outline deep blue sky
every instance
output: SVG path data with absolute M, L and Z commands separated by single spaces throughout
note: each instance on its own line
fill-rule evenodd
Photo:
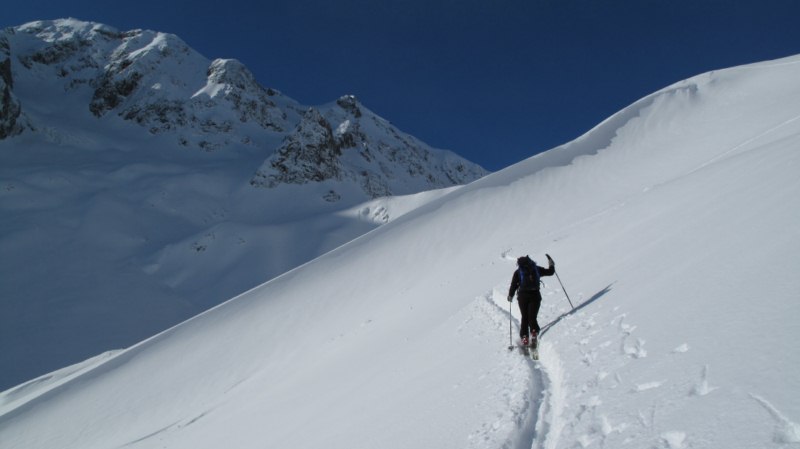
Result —
M 120 2 L 77 0 L 17 0 L 2 8 L 0 27 L 18 25 L 32 20 L 68 17 L 108 24 L 122 30 L 142 28 L 176 34 L 207 58 L 237 58 L 252 70 L 263 86 L 272 87 L 307 105 L 327 103 L 344 94 L 355 94 L 363 104 L 402 129 L 436 147 L 450 149 L 494 171 L 575 138 L 621 108 L 662 87 L 706 71 L 800 53 L 800 1 L 790 0 L 483 0 L 287 0 L 283 1 L 205 0 L 143 0 Z

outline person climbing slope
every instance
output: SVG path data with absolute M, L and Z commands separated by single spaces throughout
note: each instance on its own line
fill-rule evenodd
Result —
M 550 266 L 546 269 L 537 265 L 528 255 L 517 258 L 517 267 L 512 278 L 507 301 L 512 302 L 515 293 L 517 293 L 519 307 L 521 313 L 520 330 L 520 337 L 524 346 L 536 346 L 538 333 L 540 329 L 537 319 L 542 299 L 540 292 L 540 277 L 545 276 L 552 276 L 555 272 L 554 260 L 546 254 Z

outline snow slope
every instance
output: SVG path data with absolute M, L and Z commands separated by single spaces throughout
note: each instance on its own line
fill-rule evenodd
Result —
M 35 380 L 2 394 L 0 437 L 4 447 L 45 448 L 269 447 L 282 448 L 424 447 L 523 448 L 623 447 L 646 448 L 782 448 L 800 445 L 800 355 L 798 351 L 800 212 L 798 208 L 800 151 L 800 56 L 705 74 L 670 86 L 631 105 L 574 141 L 454 191 L 312 261 L 135 346 Z M 540 322 L 545 325 L 539 364 L 505 348 L 518 314 L 504 301 L 516 257 L 526 253 L 540 260 L 549 252 L 576 308 L 572 314 L 558 280 L 547 277 Z

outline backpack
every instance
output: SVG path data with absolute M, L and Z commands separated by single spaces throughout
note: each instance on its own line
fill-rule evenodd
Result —
M 518 269 L 520 281 L 519 291 L 534 291 L 539 290 L 540 284 L 540 277 L 538 268 L 533 260 L 528 256 L 518 258 Z

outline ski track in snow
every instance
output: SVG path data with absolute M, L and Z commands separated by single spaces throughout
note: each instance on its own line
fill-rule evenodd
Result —
M 541 413 L 541 401 L 536 397 L 545 391 L 545 385 L 541 373 L 537 370 L 533 361 L 524 359 L 520 353 L 516 341 L 508 352 L 512 366 L 520 363 L 527 366 L 520 377 L 527 377 L 528 381 L 522 382 L 521 378 L 513 378 L 513 386 L 502 395 L 505 401 L 509 403 L 510 416 L 501 417 L 500 421 L 485 425 L 484 428 L 470 436 L 470 440 L 478 447 L 492 447 L 498 437 L 504 441 L 500 447 L 507 449 L 530 449 L 536 439 L 537 423 L 538 417 Z M 491 292 L 484 295 L 482 303 L 486 305 L 484 312 L 493 320 L 498 327 L 505 329 L 509 329 L 509 323 L 513 320 L 512 334 L 517 335 L 519 327 L 519 321 L 510 314 L 510 309 L 501 307 L 502 303 L 510 304 L 506 300 L 501 287 L 497 287 Z M 504 427 L 500 424 L 503 419 L 513 421 L 513 428 Z M 502 429 L 508 430 L 507 435 L 490 435 Z
M 546 332 L 563 321 L 562 326 L 568 324 L 571 319 L 582 315 L 582 310 L 612 289 L 610 285 L 581 303 L 575 308 L 563 311 L 551 301 L 547 311 L 543 306 L 538 317 L 542 335 L 539 347 L 540 360 L 525 359 L 531 376 L 525 388 L 515 393 L 526 396 L 526 407 L 514 416 L 517 427 L 515 434 L 511 435 L 509 442 L 501 447 L 512 449 L 557 449 L 564 429 L 570 420 L 564 416 L 567 402 L 568 390 L 565 381 L 564 365 L 559 354 L 556 350 L 557 344 L 549 342 L 544 336 Z M 484 297 L 485 301 L 493 306 L 493 312 L 508 324 L 509 319 L 514 323 L 511 329 L 513 350 L 510 355 L 516 357 L 524 357 L 519 354 L 516 347 L 519 331 L 518 304 L 507 302 L 505 284 L 500 284 Z M 625 313 L 615 319 L 622 337 L 622 354 L 634 359 L 646 357 L 647 353 L 643 348 L 645 341 L 637 338 L 635 345 L 626 346 L 627 339 L 637 327 L 624 323 Z M 627 425 L 623 423 L 616 427 L 611 426 L 606 417 L 602 415 L 596 430 L 602 434 L 602 439 L 612 432 L 624 429 Z M 583 318 L 577 326 L 590 335 L 597 333 L 594 313 L 587 318 Z M 542 291 L 543 304 L 556 295 L 563 295 L 563 290 L 556 288 L 552 289 L 545 286 Z M 584 447 L 596 440 L 590 435 L 586 434 L 577 440 Z M 500 260 L 515 261 L 510 249 L 501 253 Z M 643 390 L 660 387 L 663 382 L 653 382 L 641 386 Z M 584 362 L 591 366 L 596 353 L 585 353 Z
M 530 372 L 530 379 L 524 388 L 514 393 L 525 395 L 525 409 L 521 410 L 515 418 L 517 427 L 516 432 L 503 447 L 511 449 L 555 449 L 558 444 L 560 432 L 563 426 L 561 417 L 565 396 L 565 392 L 562 383 L 563 371 L 562 364 L 553 344 L 545 341 L 540 343 L 539 350 L 540 357 L 538 361 L 530 359 L 525 360 Z M 494 307 L 494 314 L 513 321 L 512 342 L 519 331 L 519 321 L 511 311 L 516 305 L 510 302 L 510 309 L 503 308 L 501 304 L 508 304 L 502 284 L 485 296 L 485 300 Z M 524 357 L 517 349 L 517 344 L 513 343 L 514 348 L 508 352 L 511 357 Z M 504 251 L 503 259 L 510 260 Z
M 681 429 L 665 429 L 661 417 L 668 414 L 682 403 L 700 400 L 723 388 L 710 383 L 711 371 L 709 364 L 698 366 L 698 372 L 688 373 L 682 378 L 664 378 L 636 383 L 620 375 L 619 369 L 606 372 L 613 365 L 622 368 L 646 358 L 648 354 L 644 348 L 646 339 L 636 336 L 637 325 L 631 324 L 628 313 L 621 313 L 616 306 L 611 312 L 599 310 L 590 312 L 582 309 L 604 293 L 582 302 L 576 302 L 577 309 L 559 314 L 559 305 L 547 300 L 560 292 L 555 291 L 543 292 L 544 301 L 539 317 L 544 330 L 551 331 L 553 324 L 558 324 L 562 331 L 559 335 L 571 340 L 582 356 L 581 362 L 588 368 L 600 369 L 594 379 L 584 379 L 585 383 L 577 383 L 567 378 L 561 358 L 569 359 L 572 355 L 556 353 L 556 347 L 565 348 L 564 341 L 551 343 L 547 341 L 554 335 L 545 335 L 540 347 L 541 360 L 531 365 L 536 381 L 542 388 L 539 399 L 532 402 L 531 407 L 537 414 L 534 430 L 529 432 L 532 449 L 555 449 L 559 447 L 608 447 L 618 441 L 624 444 L 641 439 L 650 440 L 651 448 L 680 449 L 693 447 L 693 443 L 704 438 L 706 434 L 697 434 Z M 642 409 L 638 411 L 638 421 L 625 418 L 633 416 L 629 413 L 609 413 L 606 406 L 596 391 L 603 381 L 609 389 L 632 395 L 651 395 L 663 388 L 666 393 L 652 402 L 651 410 Z M 761 396 L 752 393 L 748 395 L 766 410 L 774 423 L 771 440 L 782 447 L 800 444 L 800 426 Z M 605 312 L 613 317 L 604 328 L 607 334 L 616 335 L 618 346 L 605 337 L 601 318 Z M 683 343 L 667 353 L 674 357 L 689 352 L 689 343 Z M 586 349 L 594 339 L 600 336 L 592 349 Z M 680 389 L 684 389 L 682 394 L 672 395 Z

